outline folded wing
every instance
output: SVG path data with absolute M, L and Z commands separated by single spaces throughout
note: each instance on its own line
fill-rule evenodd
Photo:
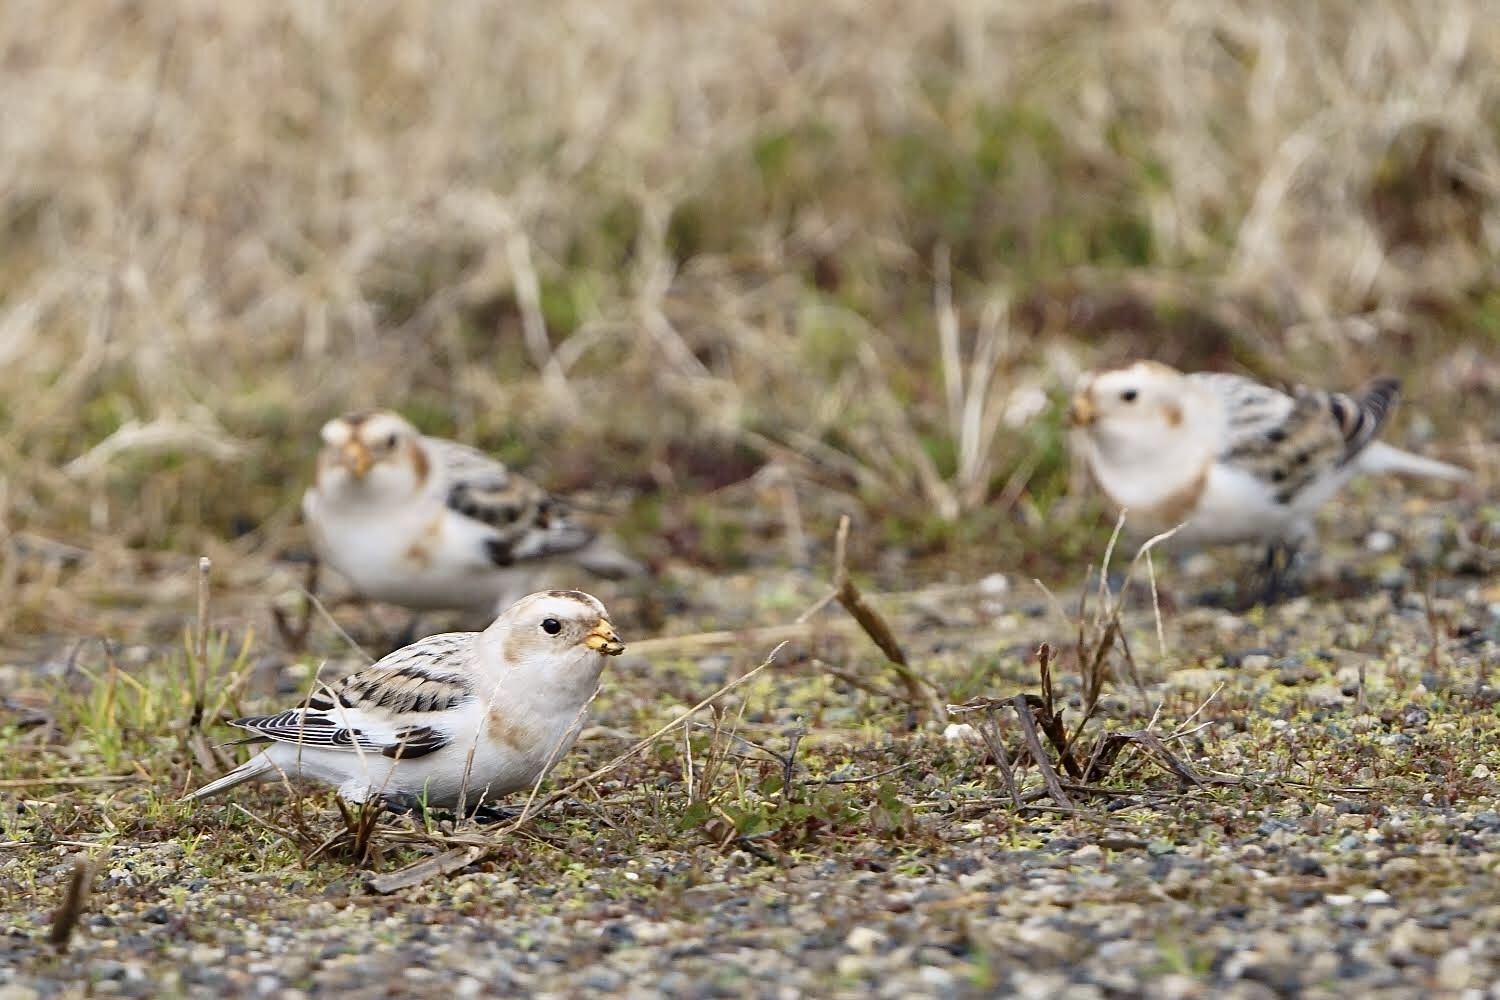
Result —
M 373 753 L 392 758 L 409 759 L 432 753 L 450 744 L 452 737 L 442 718 L 475 698 L 472 679 L 465 670 L 437 665 L 438 660 L 460 658 L 471 650 L 474 637 L 467 632 L 435 636 L 395 652 L 380 661 L 333 684 L 321 686 L 301 705 L 274 715 L 243 718 L 232 723 L 251 734 L 240 743 L 281 742 L 325 750 Z

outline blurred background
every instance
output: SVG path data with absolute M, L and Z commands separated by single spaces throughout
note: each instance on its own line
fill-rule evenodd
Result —
M 294 584 L 287 558 L 304 547 L 296 512 L 323 420 L 357 405 L 394 407 L 428 431 L 473 443 L 610 516 L 624 542 L 665 576 L 811 566 L 823 575 L 838 514 L 855 516 L 854 564 L 890 588 L 999 571 L 1056 580 L 1097 557 L 1113 519 L 1081 486 L 1061 430 L 1062 394 L 1080 369 L 1137 356 L 1341 387 L 1393 370 L 1408 386 L 1392 441 L 1474 466 L 1495 437 L 1500 381 L 1500 20 L 1483 0 L 990 2 L 556 0 L 542 7 L 475 0 L 332 0 L 266 5 L 194 0 L 71 3 L 12 0 L 0 29 L 0 627 L 8 636 L 113 630 L 139 611 L 170 609 L 170 636 L 192 605 L 197 554 L 212 554 L 220 589 L 260 602 Z

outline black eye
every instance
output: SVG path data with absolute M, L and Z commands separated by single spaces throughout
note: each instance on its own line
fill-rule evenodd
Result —
M 1130 403 L 1135 401 L 1138 397 L 1138 391 L 1135 389 L 1128 389 L 1120 392 L 1120 398 L 1123 402 Z
M 557 618 L 549 617 L 543 620 L 541 624 L 542 629 L 550 635 L 558 635 L 562 629 L 562 624 Z
M 398 436 L 395 432 L 391 432 L 386 437 L 384 441 L 384 447 L 388 450 L 392 450 L 398 445 Z

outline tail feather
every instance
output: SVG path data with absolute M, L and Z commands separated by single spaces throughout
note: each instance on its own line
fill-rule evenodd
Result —
M 1376 473 L 1393 473 L 1414 475 L 1456 482 L 1468 481 L 1471 477 L 1470 472 L 1457 466 L 1411 453 L 1385 443 L 1376 441 L 1368 445 L 1359 456 L 1359 465 L 1362 471 Z
M 217 779 L 184 796 L 184 800 L 200 800 L 208 798 L 246 782 L 263 778 L 276 772 L 276 768 L 265 753 L 257 753 L 250 760 Z
M 1328 406 L 1339 425 L 1345 440 L 1345 461 L 1353 460 L 1369 447 L 1382 429 L 1395 407 L 1400 395 L 1400 381 L 1394 378 L 1382 377 L 1371 381 L 1353 394 L 1331 393 L 1327 396 Z
M 589 572 L 604 579 L 615 580 L 645 576 L 649 572 L 644 565 L 618 549 L 613 542 L 604 536 L 599 536 L 582 548 L 569 554 L 566 558 Z

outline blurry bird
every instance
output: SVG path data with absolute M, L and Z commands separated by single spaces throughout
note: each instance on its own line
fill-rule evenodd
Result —
M 1295 550 L 1312 534 L 1315 512 L 1358 473 L 1397 472 L 1462 482 L 1470 477 L 1466 470 L 1407 452 L 1376 440 L 1399 395 L 1398 380 L 1378 377 L 1351 395 L 1298 385 L 1286 393 L 1241 376 L 1219 373 L 1185 374 L 1158 362 L 1140 361 L 1120 369 L 1084 374 L 1077 384 L 1068 418 L 1095 481 L 1114 504 L 1127 509 L 1134 524 L 1156 533 L 1186 523 L 1173 541 L 1189 544 L 1256 543 L 1266 545 L 1267 601 L 1276 599 Z
M 438 634 L 399 650 L 331 685 L 321 685 L 303 704 L 274 715 L 245 718 L 232 723 L 253 735 L 237 742 L 270 744 L 241 766 L 190 794 L 189 799 L 205 799 L 250 780 L 304 779 L 331 785 L 349 802 L 362 802 L 378 797 L 401 809 L 422 803 L 435 807 L 467 809 L 532 785 L 571 748 L 583 724 L 585 709 L 597 688 L 606 659 L 624 650 L 601 602 L 578 591 L 548 591 L 527 596 L 504 612 L 485 631 Z
M 403 418 L 386 410 L 348 414 L 325 423 L 314 482 L 303 496 L 302 510 L 319 557 L 347 577 L 359 595 L 418 611 L 448 609 L 482 614 L 486 620 L 530 589 L 539 567 L 562 559 L 608 580 L 643 574 L 646 569 L 575 519 L 562 501 L 476 450 L 445 439 L 423 436 Z

